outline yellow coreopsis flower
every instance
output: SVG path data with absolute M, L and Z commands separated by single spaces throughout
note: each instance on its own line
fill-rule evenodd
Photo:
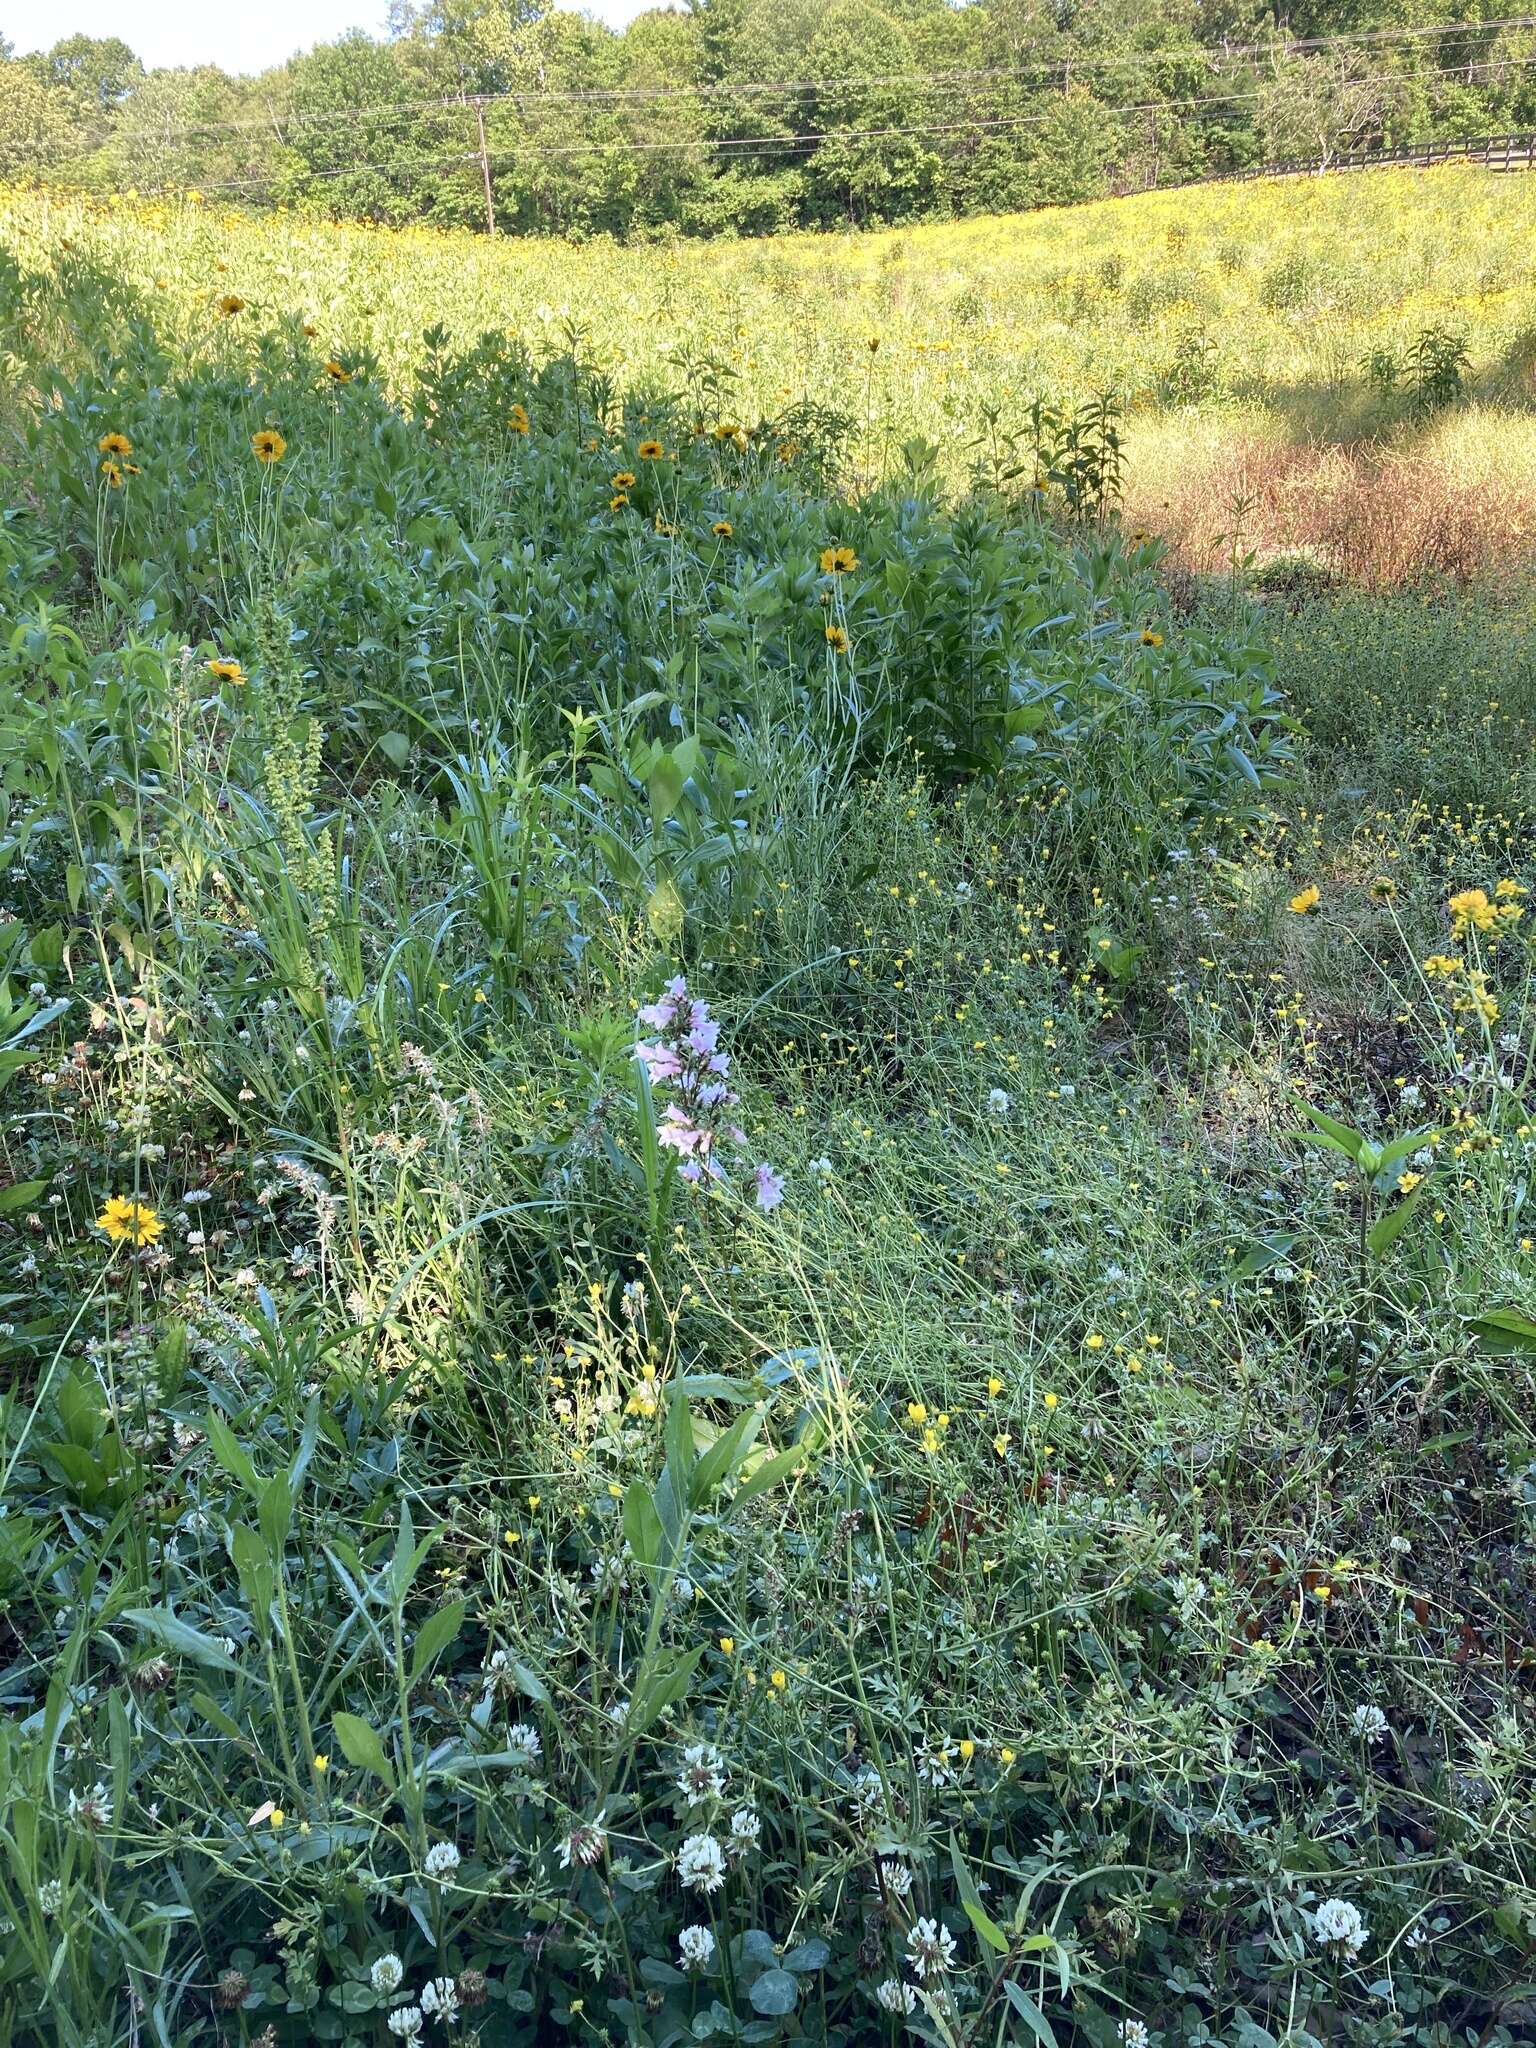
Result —
M 258 460 L 265 464 L 271 464 L 281 461 L 287 453 L 287 444 L 282 434 L 275 429 L 268 428 L 256 431 L 251 438 L 252 449 Z
M 128 1197 L 116 1196 L 110 1198 L 95 1222 L 113 1242 L 128 1242 L 137 1247 L 154 1243 L 163 1234 L 163 1225 L 152 1207 Z
M 841 545 L 830 545 L 821 551 L 819 562 L 820 569 L 824 574 L 838 575 L 850 573 L 859 567 L 859 560 L 853 547 Z

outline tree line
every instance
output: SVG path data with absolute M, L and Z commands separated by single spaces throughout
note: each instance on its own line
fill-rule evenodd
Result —
M 1298 0 L 1075 0 L 712 0 L 644 13 L 621 32 L 539 0 L 397 0 L 384 39 L 353 32 L 251 78 L 211 68 L 146 69 L 123 40 L 68 36 L 44 54 L 18 57 L 0 42 L 0 179 L 37 178 L 96 191 L 190 188 L 232 204 L 276 205 L 336 218 L 639 238 L 907 222 L 1080 199 L 1367 146 L 1536 128 L 1536 23 L 1496 14 L 1469 19 L 1464 0 Z

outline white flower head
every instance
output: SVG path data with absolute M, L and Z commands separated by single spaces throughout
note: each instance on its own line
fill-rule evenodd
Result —
M 447 1882 L 459 1868 L 461 1861 L 460 1852 L 454 1844 L 445 1841 L 433 1844 L 427 1851 L 423 1863 L 424 1872 L 430 1879 L 442 1883 Z
M 604 1815 L 601 1810 L 593 1821 L 574 1825 L 560 1845 L 558 1853 L 562 1866 L 568 1869 L 575 1865 L 590 1867 L 602 1858 L 606 1842 L 606 1834 L 603 1824 Z
M 885 1857 L 880 1859 L 879 1869 L 882 1886 L 886 1892 L 899 1899 L 906 1899 L 910 1894 L 914 1883 L 913 1873 L 909 1865 L 895 1858 Z
M 1119 2029 L 1119 2038 L 1123 2048 L 1149 2048 L 1150 2037 L 1149 2030 L 1145 2023 L 1137 2019 L 1128 2019 L 1121 2022 Z
M 690 1925 L 682 1929 L 679 1935 L 680 1962 L 685 1971 L 691 1971 L 706 1968 L 712 1959 L 716 1946 L 714 1936 L 710 1929 L 701 1925 Z
M 506 1747 L 524 1769 L 533 1769 L 538 1763 L 542 1754 L 542 1742 L 537 1730 L 525 1722 L 517 1722 L 508 1727 L 506 1738 Z
M 757 1848 L 760 1842 L 762 1827 L 761 1818 L 751 1806 L 742 1806 L 732 1813 L 730 1821 L 730 1834 L 726 1845 L 729 1853 L 734 1856 L 744 1855 Z
M 1011 1104 L 1009 1094 L 1000 1087 L 994 1087 L 989 1091 L 987 1102 L 989 1113 L 997 1117 L 1005 1117 L 1010 1113 Z
M 894 1976 L 886 1979 L 878 1986 L 875 1995 L 880 2005 L 891 2014 L 909 2015 L 914 2012 L 917 2001 L 917 1994 L 914 1988 Z
M 104 1782 L 98 1781 L 83 1795 L 72 1790 L 68 1797 L 68 1812 L 70 1819 L 91 1830 L 99 1830 L 110 1826 L 113 1812 L 112 1799 Z
M 56 1877 L 43 1881 L 38 1890 L 38 1906 L 44 1917 L 51 1917 L 59 1912 L 64 1900 L 64 1886 L 62 1880 Z
M 691 1806 L 722 1797 L 727 1783 L 721 1755 L 711 1744 L 692 1744 L 683 1750 L 675 1782 L 678 1791 Z
M 401 2007 L 389 2014 L 387 2023 L 390 2033 L 403 2040 L 413 2040 L 421 2031 L 425 2020 L 420 2006 L 412 2004 Z
M 377 1958 L 371 1967 L 369 1981 L 374 1992 L 381 1995 L 390 1995 L 398 1989 L 403 1979 L 404 1972 L 401 1960 L 395 1953 L 389 1952 Z
M 1383 1740 L 1389 1732 L 1388 1718 L 1382 1709 L 1374 1704 L 1362 1703 L 1355 1708 L 1352 1718 L 1352 1728 L 1356 1736 L 1367 1743 L 1373 1745 Z
M 439 2018 L 446 2027 L 460 2011 L 455 1978 L 448 1976 L 439 1976 L 429 1981 L 420 1992 L 420 2006 L 423 2013 Z
M 925 1982 L 931 1976 L 944 1974 L 952 1965 L 956 1946 L 953 1935 L 934 1918 L 920 1915 L 908 1935 L 908 1959 L 917 1976 Z
M 1324 1946 L 1340 1949 L 1347 1960 L 1353 1960 L 1366 1940 L 1368 1928 L 1358 1908 L 1351 1902 L 1334 1897 L 1324 1902 L 1313 1915 L 1313 1928 L 1316 1939 Z
M 676 1865 L 679 1879 L 686 1886 L 709 1894 L 719 1889 L 726 1875 L 727 1863 L 725 1852 L 718 1841 L 710 1834 L 702 1833 L 687 1837 L 678 1852 Z

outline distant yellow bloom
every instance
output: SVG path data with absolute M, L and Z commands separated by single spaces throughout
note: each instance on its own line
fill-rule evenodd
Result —
M 313 1759 L 313 1767 L 316 1773 L 322 1775 L 329 1769 L 329 1754 L 321 1753 L 315 1755 Z
M 1003 1391 L 1004 1381 L 999 1377 L 994 1375 L 989 1377 L 987 1386 L 988 1396 L 994 1399 Z
M 333 358 L 326 361 L 324 368 L 325 373 L 334 383 L 341 384 L 351 383 L 353 373 L 347 369 L 337 360 Z
M 782 1693 L 787 1689 L 788 1680 L 785 1672 L 781 1669 L 776 1668 L 770 1673 L 769 1682 L 774 1689 Z
M 111 456 L 127 456 L 133 452 L 133 445 L 130 439 L 121 433 L 115 431 L 104 434 L 98 441 L 97 446 L 100 453 Z
M 852 572 L 859 567 L 859 560 L 853 548 L 840 545 L 829 545 L 820 553 L 819 562 L 821 571 L 826 574 L 839 575 Z
M 108 487 L 112 489 L 121 488 L 123 481 L 123 471 L 119 464 L 109 458 L 104 460 L 99 464 L 100 471 Z
M 721 520 L 714 523 L 711 528 L 712 535 L 718 538 L 729 538 L 733 536 L 734 529 L 730 521 Z
M 1405 1195 L 1410 1193 L 1421 1184 L 1423 1178 L 1422 1174 L 1408 1170 L 1398 1176 L 1397 1185 L 1399 1191 Z
M 920 1427 L 926 1423 L 928 1419 L 926 1404 L 920 1401 L 909 1401 L 907 1405 L 907 1417 L 910 1424 L 915 1427 Z
M 968 1738 L 962 1740 L 958 1745 L 958 1754 L 962 1762 L 969 1764 L 974 1759 L 976 1748 L 975 1741 Z
M 231 293 L 220 298 L 217 302 L 217 309 L 222 317 L 231 318 L 243 311 L 246 302 L 236 294 Z
M 615 492 L 609 499 L 609 511 L 617 512 L 629 504 L 630 500 L 625 492 Z
M 1317 910 L 1321 899 L 1320 890 L 1317 885 L 1310 885 L 1289 898 L 1288 909 L 1293 913 L 1299 915 L 1309 915 Z
M 152 1244 L 162 1235 L 163 1225 L 152 1207 L 127 1197 L 115 1196 L 110 1198 L 95 1223 L 114 1242 L 129 1242 L 136 1246 Z
M 992 1445 L 996 1456 L 1000 1459 L 1007 1459 L 1012 1437 L 1004 1433 L 1000 1433 L 992 1439 Z
M 527 435 L 530 430 L 529 414 L 521 403 L 514 403 L 509 412 L 509 423 L 513 431 L 521 435 Z
M 621 469 L 613 474 L 609 481 L 614 491 L 625 491 L 633 487 L 636 481 L 636 474 L 626 469 Z
M 831 624 L 826 627 L 825 636 L 828 644 L 835 653 L 848 653 L 850 645 L 850 639 L 846 630 L 841 625 Z
M 1059 1404 L 1059 1397 L 1054 1391 L 1043 1394 L 1043 1404 L 1048 1411 L 1054 1412 Z
M 217 680 L 226 681 L 242 686 L 247 680 L 240 662 L 230 659 L 215 658 L 209 660 L 206 665 L 209 673 Z
M 718 1639 L 719 1647 L 722 1653 L 729 1657 L 734 1653 L 736 1646 L 736 1639 L 729 1635 L 721 1635 Z
M 647 439 L 639 444 L 637 450 L 638 458 L 645 461 L 659 461 L 664 453 L 661 441 Z
M 287 450 L 287 443 L 279 431 L 270 428 L 259 430 L 251 436 L 251 445 L 258 460 L 265 464 L 272 464 L 283 460 Z
M 1145 647 L 1152 648 L 1160 647 L 1163 643 L 1163 634 L 1149 628 L 1143 630 L 1140 635 L 1140 644 Z

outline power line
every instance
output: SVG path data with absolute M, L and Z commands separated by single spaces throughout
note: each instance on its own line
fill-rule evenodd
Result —
M 604 88 L 556 93 L 521 90 L 387 102 L 359 108 L 309 110 L 151 128 L 156 140 L 379 118 L 388 121 L 419 113 L 471 114 L 475 107 L 511 104 L 538 107 L 561 105 L 621 106 L 627 104 L 765 96 L 798 97 L 838 88 L 871 89 L 901 85 L 948 89 L 999 81 L 1031 89 L 1044 79 L 1086 70 L 1135 69 L 1160 63 L 1193 62 L 1223 63 L 1255 57 L 1273 58 L 1365 44 L 1408 42 L 1431 38 L 1462 40 L 1510 30 L 1536 28 L 1536 15 L 1459 24 L 1395 27 L 1236 45 L 1196 45 L 1132 50 L 1122 53 L 1083 53 L 1037 65 L 1028 64 L 934 74 L 908 72 L 857 77 L 771 81 L 717 81 L 681 86 Z
M 1037 113 L 1010 117 L 973 119 L 946 124 L 918 124 L 865 129 L 833 129 L 760 137 L 692 138 L 646 143 L 617 138 L 611 141 L 556 144 L 531 143 L 522 148 L 489 152 L 493 161 L 600 155 L 616 150 L 635 155 L 663 155 L 688 151 L 720 151 L 734 159 L 777 150 L 804 150 L 828 142 L 1009 131 L 1041 125 L 1053 115 Z M 1263 97 L 1266 87 L 1213 95 L 1151 101 L 1119 107 L 1100 104 L 1097 110 L 1108 119 L 1120 120 L 1138 116 L 1237 104 Z M 427 158 L 339 166 L 308 172 L 309 179 L 333 179 L 377 172 L 400 174 L 481 162 L 478 151 Z M 1536 56 L 1484 61 L 1477 68 L 1488 75 L 1536 67 Z M 266 190 L 267 181 L 243 180 L 212 186 L 212 190 L 233 193 Z M 1350 83 L 1360 86 L 1400 82 L 1398 72 L 1361 75 Z

